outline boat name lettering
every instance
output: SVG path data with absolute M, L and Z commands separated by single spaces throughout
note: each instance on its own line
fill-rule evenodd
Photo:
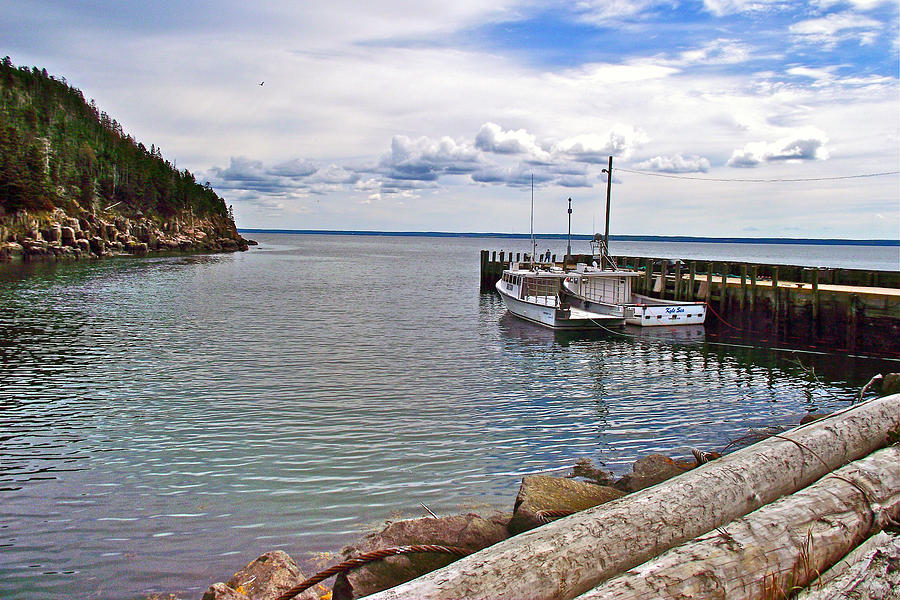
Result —
M 667 307 L 666 309 L 666 313 L 668 314 L 677 313 L 683 313 L 685 308 L 681 307 Z

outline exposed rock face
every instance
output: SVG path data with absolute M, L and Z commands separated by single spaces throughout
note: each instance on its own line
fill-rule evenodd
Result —
M 633 466 L 633 473 L 626 475 L 615 484 L 617 488 L 626 492 L 634 492 L 655 485 L 684 472 L 691 466 L 676 464 L 674 460 L 661 454 L 651 454 L 636 461 Z
M 289 555 L 282 551 L 272 551 L 260 556 L 234 575 L 227 583 L 217 583 L 210 587 L 204 595 L 202 600 L 273 600 L 306 578 Z M 300 600 L 315 600 L 317 596 L 314 591 L 308 590 L 295 597 Z
M 61 243 L 65 246 L 74 246 L 76 238 L 75 233 L 75 229 L 69 226 L 61 227 Z
M 36 218 L 17 217 L 19 225 L 2 226 L 3 237 L 0 241 L 0 259 L 9 259 L 21 256 L 26 259 L 54 259 L 107 256 L 125 253 L 143 254 L 157 250 L 177 252 L 213 252 L 247 250 L 250 243 L 239 235 L 231 222 L 218 218 L 177 220 L 162 222 L 136 215 L 130 218 L 120 215 L 100 216 L 84 211 L 77 218 L 66 215 L 60 208 L 47 217 L 40 216 L 41 226 Z M 64 247 L 77 248 L 78 252 L 63 249 Z
M 503 524 L 491 521 L 472 514 L 437 518 L 423 518 L 393 523 L 381 532 L 369 535 L 356 546 L 349 546 L 342 551 L 346 558 L 377 550 L 406 545 L 432 544 L 461 547 L 475 552 L 508 538 L 508 533 Z M 365 596 L 390 588 L 447 565 L 459 558 L 451 555 L 432 553 L 419 553 L 403 556 L 394 556 L 359 567 L 337 577 L 333 590 L 333 600 L 348 600 Z
M 885 373 L 882 383 L 881 390 L 881 395 L 888 395 L 900 393 L 900 373 Z
M 515 504 L 514 515 L 508 526 L 511 534 L 519 534 L 548 522 L 540 516 L 539 511 L 558 510 L 576 512 L 614 500 L 624 495 L 624 492 L 609 486 L 603 486 L 565 478 L 537 475 L 531 475 L 523 478 Z
M 204 594 L 201 600 L 249 600 L 249 597 L 242 593 L 236 591 L 223 583 L 219 582 L 212 585 Z

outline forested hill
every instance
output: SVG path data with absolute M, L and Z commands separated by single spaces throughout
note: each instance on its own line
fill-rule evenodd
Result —
M 36 67 L 16 67 L 7 56 L 0 65 L 0 227 L 22 222 L 31 227 L 48 225 L 48 214 L 97 221 L 114 222 L 116 218 L 146 221 L 150 227 L 158 225 L 161 231 L 179 231 L 188 220 L 195 225 L 199 219 L 213 229 L 208 235 L 239 239 L 232 217 L 223 200 L 208 185 L 200 185 L 188 170 L 177 170 L 152 143 L 149 148 L 126 133 L 117 121 L 98 108 L 94 101 L 87 102 L 80 90 Z

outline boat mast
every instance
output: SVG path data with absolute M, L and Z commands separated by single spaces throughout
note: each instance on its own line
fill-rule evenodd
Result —
M 533 218 L 534 216 L 534 182 L 533 171 L 531 174 L 531 239 L 532 243 L 531 264 L 531 270 L 534 270 L 534 258 L 536 250 L 536 244 L 534 236 Z
M 609 238 L 609 225 L 610 213 L 611 195 L 612 169 L 613 156 L 608 157 L 608 169 L 601 169 L 608 175 L 607 184 L 606 213 L 605 222 L 605 232 L 603 240 L 603 247 L 601 251 L 601 268 L 606 268 L 602 261 L 606 261 L 611 265 L 614 271 L 617 267 L 609 256 L 609 248 L 608 244 Z

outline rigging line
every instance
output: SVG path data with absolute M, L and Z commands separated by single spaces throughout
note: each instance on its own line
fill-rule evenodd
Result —
M 878 177 L 878 176 L 893 175 L 900 174 L 900 171 L 890 171 L 856 175 L 810 178 L 795 178 L 751 179 L 729 178 L 717 178 L 697 177 L 632 170 L 619 167 L 617 170 L 634 174 L 658 177 L 701 181 L 720 182 L 772 183 L 773 182 L 800 182 L 823 181 Z

